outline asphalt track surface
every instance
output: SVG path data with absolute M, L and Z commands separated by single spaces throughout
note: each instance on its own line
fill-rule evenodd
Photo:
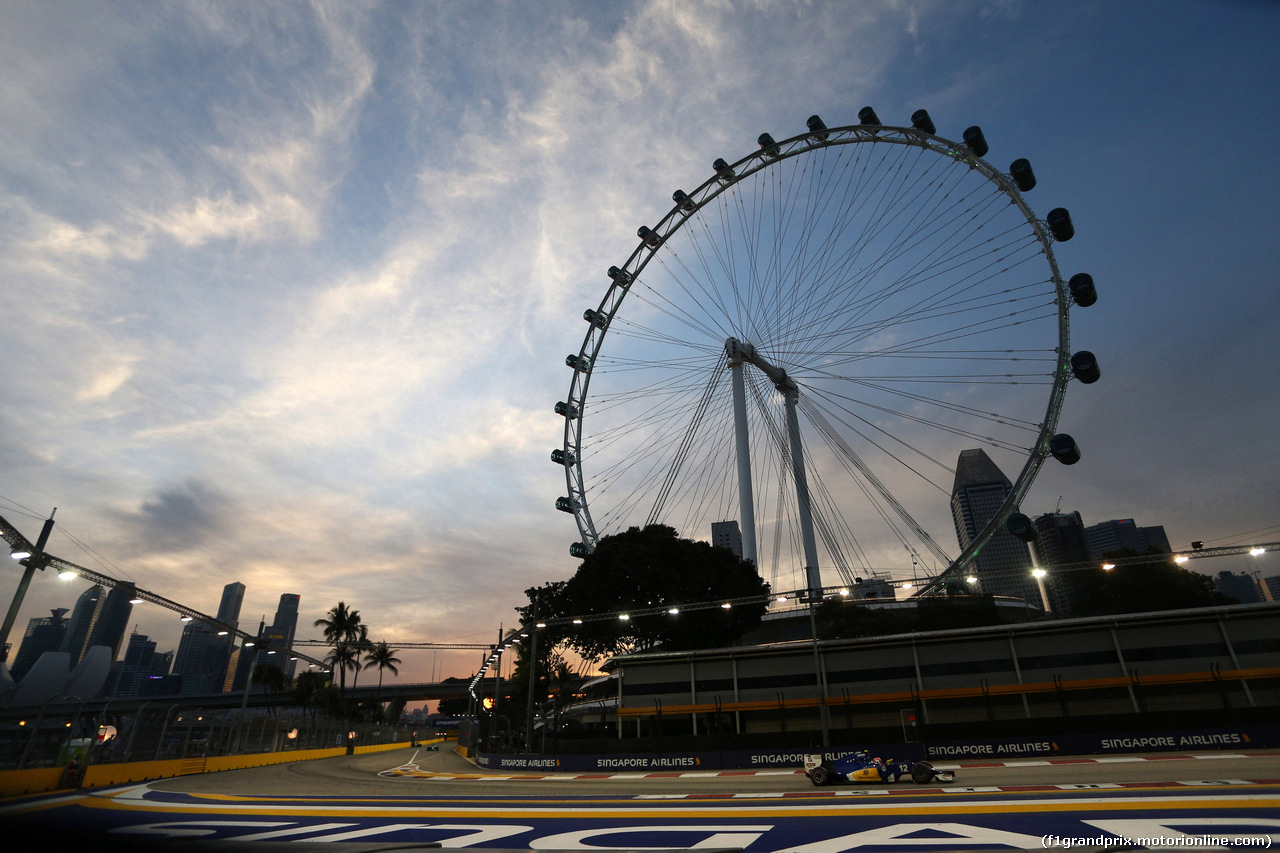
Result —
M 743 848 L 749 853 L 1041 849 L 1057 837 L 1084 849 L 1103 850 L 1120 838 L 1164 841 L 1136 846 L 1151 848 L 1241 850 L 1268 849 L 1280 840 L 1280 751 L 936 762 L 957 772 L 952 784 L 841 785 L 817 789 L 797 770 L 582 773 L 486 773 L 446 748 L 439 751 L 409 749 L 178 778 L 106 790 L 26 799 L 0 806 L 0 849 L 115 849 L 278 851 L 398 849 L 425 842 L 478 849 L 568 849 Z M 30 848 L 14 843 L 19 838 L 34 839 Z
M 589 796 L 633 796 L 651 794 L 732 794 L 847 791 L 853 786 L 814 787 L 798 768 L 743 771 L 537 773 L 481 771 L 446 745 L 439 750 L 409 749 L 162 780 L 150 784 L 153 790 L 198 794 L 271 797 L 290 796 L 326 796 L 345 797 L 438 795 L 502 797 Z M 957 777 L 953 784 L 924 786 L 928 789 L 948 788 L 1154 783 L 1221 780 L 1280 780 L 1280 751 L 1223 753 L 1176 753 L 1145 755 L 990 761 L 932 762 L 939 768 L 956 769 Z M 907 781 L 891 786 L 859 786 L 860 790 L 889 790 L 908 794 L 921 790 Z M 415 766 L 422 775 L 392 775 L 393 770 Z

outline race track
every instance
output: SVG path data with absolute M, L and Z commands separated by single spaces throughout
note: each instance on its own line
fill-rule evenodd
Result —
M 68 833 L 97 847 L 110 840 L 129 850 L 150 839 L 236 840 L 216 847 L 243 851 L 298 851 L 315 842 L 336 853 L 346 844 L 439 842 L 445 846 L 501 849 L 742 848 L 751 853 L 840 853 L 847 850 L 1039 849 L 1052 846 L 1237 849 L 1270 846 L 1280 838 L 1280 752 L 1269 751 L 955 763 L 956 781 L 948 785 L 874 785 L 816 788 L 797 770 L 589 774 L 483 774 L 452 751 L 402 750 L 179 778 L 98 791 L 27 798 L 0 806 L 11 849 L 22 840 L 47 850 L 50 833 Z

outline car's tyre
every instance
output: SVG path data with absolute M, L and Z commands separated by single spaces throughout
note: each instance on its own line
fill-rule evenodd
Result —
M 831 780 L 830 772 L 826 766 L 818 766 L 812 770 L 810 776 L 812 783 L 816 786 L 820 787 L 828 785 Z
M 926 784 L 933 780 L 935 774 L 932 765 L 925 761 L 920 761 L 915 764 L 912 770 L 911 775 L 913 782 L 920 784 Z

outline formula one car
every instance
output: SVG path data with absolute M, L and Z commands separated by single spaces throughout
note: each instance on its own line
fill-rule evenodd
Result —
M 823 786 L 838 782 L 858 782 L 887 783 L 896 782 L 905 777 L 918 784 L 927 784 L 932 781 L 945 782 L 954 782 L 954 772 L 938 770 L 926 761 L 907 761 L 883 760 L 864 751 L 859 751 L 834 759 L 826 759 L 820 754 L 806 754 L 805 759 L 805 773 L 816 786 Z

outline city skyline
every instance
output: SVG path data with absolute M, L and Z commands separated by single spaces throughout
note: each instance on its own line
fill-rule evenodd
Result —
M 1032 518 L 1059 507 L 1091 522 L 1127 518 L 1165 527 L 1174 547 L 1274 540 L 1280 532 L 1279 459 L 1268 450 L 1280 409 L 1280 341 L 1274 331 L 1280 269 L 1269 226 L 1280 167 L 1257 148 L 1280 123 L 1263 105 L 1280 76 L 1268 35 L 1280 27 L 1280 12 L 1268 4 L 1203 3 L 1166 15 L 1129 3 L 870 3 L 779 6 L 560 3 L 491 15 L 470 7 L 168 6 L 150 9 L 13 4 L 0 11 L 0 41 L 10 61 L 0 99 L 0 196 L 8 237 L 0 246 L 0 356 L 8 368 L 0 410 L 0 512 L 33 541 L 43 518 L 59 507 L 49 552 L 214 614 L 225 583 L 245 583 L 242 622 L 270 620 L 282 593 L 302 593 L 297 635 L 319 636 L 311 623 L 341 600 L 360 611 L 373 636 L 403 642 L 491 642 L 529 587 L 572 575 L 573 520 L 553 509 L 565 472 L 547 460 L 565 425 L 551 410 L 569 386 L 563 356 L 582 342 L 582 310 L 599 304 L 610 267 L 634 249 L 636 228 L 668 210 L 671 190 L 707 179 L 713 158 L 749 154 L 762 130 L 785 139 L 817 112 L 832 126 L 855 123 L 864 104 L 895 123 L 926 106 L 945 136 L 980 123 L 999 166 L 1026 156 L 1036 165 L 1035 211 L 1069 207 L 1077 229 L 1063 272 L 1088 271 L 1098 284 L 1099 303 L 1071 323 L 1072 347 L 1097 353 L 1103 379 L 1069 387 L 1060 426 L 1081 444 L 1081 463 L 1046 466 L 1021 509 Z M 83 589 L 38 572 L 16 624 L 72 603 Z M 177 648 L 177 614 L 139 604 L 129 620 L 164 649 Z M 1273 558 L 1205 561 L 1202 571 L 1278 570 Z M 478 653 L 439 653 L 444 675 L 469 675 Z M 434 655 L 406 655 L 404 680 L 430 673 Z M 12 598 L 18 571 L 0 574 L 0 600 Z

